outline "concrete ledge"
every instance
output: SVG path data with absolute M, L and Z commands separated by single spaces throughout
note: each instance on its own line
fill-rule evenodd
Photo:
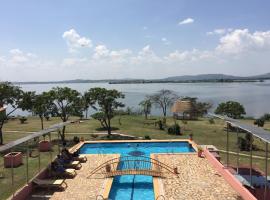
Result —
M 249 191 L 249 190 L 244 187 L 222 164 L 206 149 L 203 150 L 203 151 L 206 158 L 209 162 L 222 176 L 231 186 L 244 200 L 256 200 L 256 199 Z

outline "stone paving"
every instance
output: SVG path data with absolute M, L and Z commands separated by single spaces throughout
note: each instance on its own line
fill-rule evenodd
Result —
M 68 187 L 65 191 L 54 192 L 54 193 L 50 199 L 51 200 L 95 200 L 97 195 L 102 194 L 102 193 L 104 189 L 104 185 L 105 179 L 87 179 L 87 175 L 89 175 L 92 170 L 108 160 L 118 157 L 120 156 L 116 154 L 112 154 L 100 155 L 94 154 L 96 155 L 86 155 L 88 159 L 88 161 L 87 162 L 82 164 L 83 165 L 81 169 L 76 171 L 78 173 L 76 177 L 72 179 L 66 179 L 66 180 Z
M 166 200 L 240 200 L 241 198 L 231 187 L 213 168 L 206 159 L 200 158 L 196 155 L 188 154 L 190 155 L 170 154 L 156 154 L 155 158 L 164 163 L 172 167 L 178 167 L 179 177 L 173 176 L 161 180 L 163 188 L 164 194 Z M 95 200 L 96 196 L 103 193 L 105 184 L 105 179 L 87 179 L 87 176 L 92 170 L 108 160 L 118 157 L 120 156 L 116 154 L 96 155 L 87 155 L 88 161 L 82 164 L 82 168 L 77 171 L 77 176 L 72 179 L 66 179 L 68 187 L 65 191 L 56 191 L 51 194 L 50 200 Z
M 231 186 L 226 182 L 224 178 L 219 175 L 205 158 L 200 158 L 196 155 L 181 155 L 171 154 L 167 155 L 157 154 L 154 156 L 160 161 L 170 166 L 174 167 L 178 167 L 179 177 L 173 176 L 173 178 L 162 179 L 164 195 L 167 200 L 239 200 L 241 199 Z

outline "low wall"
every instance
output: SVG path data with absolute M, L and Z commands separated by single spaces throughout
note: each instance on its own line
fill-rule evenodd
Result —
M 207 159 L 212 165 L 222 176 L 231 186 L 244 200 L 257 200 L 249 191 L 249 190 L 244 187 L 222 164 L 206 149 L 204 149 L 204 154 Z
M 33 186 L 32 182 L 31 182 L 34 178 L 38 178 L 42 179 L 46 177 L 47 175 L 47 168 L 46 168 L 42 170 L 38 175 L 33 178 L 33 179 L 29 180 L 29 184 L 24 185 L 24 186 L 17 191 L 14 196 L 15 197 L 10 197 L 9 200 L 23 200 L 27 199 L 32 192 L 33 190 Z

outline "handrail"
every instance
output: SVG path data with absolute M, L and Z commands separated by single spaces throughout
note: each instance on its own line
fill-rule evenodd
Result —
M 122 171 L 127 173 L 127 171 L 137 170 L 139 173 L 141 170 L 142 174 L 143 172 L 151 170 L 152 172 L 161 173 L 161 169 L 164 169 L 169 172 L 176 175 L 174 169 L 163 163 L 155 159 L 149 157 L 143 156 L 123 156 L 125 157 L 120 157 L 111 159 L 105 162 L 99 166 L 94 169 L 87 177 L 88 178 L 95 174 L 103 169 L 106 169 L 106 167 L 113 167 L 114 169 L 114 172 L 117 172 Z M 129 167 L 126 169 L 122 169 L 120 170 L 116 168 L 120 165 L 119 164 L 125 165 Z M 141 165 L 138 167 L 136 167 L 136 163 L 138 163 Z M 140 168 L 140 167 L 142 164 L 144 168 Z M 156 170 L 153 170 L 153 167 L 156 167 Z M 148 166 L 147 163 L 153 164 Z M 131 164 L 131 169 L 130 166 L 130 162 Z M 113 171 L 110 171 L 111 174 Z

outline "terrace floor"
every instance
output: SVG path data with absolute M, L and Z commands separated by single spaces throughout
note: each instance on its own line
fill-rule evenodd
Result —
M 220 176 L 208 162 L 207 159 L 200 158 L 195 154 L 155 154 L 155 158 L 164 163 L 172 167 L 178 167 L 179 177 L 172 177 L 158 180 L 161 181 L 159 191 L 164 195 L 166 200 L 217 200 L 239 200 L 241 199 L 231 186 Z M 51 192 L 44 190 L 36 190 L 33 195 L 48 195 L 48 198 L 30 198 L 29 200 L 45 199 L 56 200 L 64 200 L 62 199 L 71 200 L 95 200 L 97 195 L 103 194 L 106 180 L 102 179 L 87 179 L 87 175 L 94 169 L 106 161 L 120 156 L 116 154 L 96 155 L 86 155 L 89 160 L 81 165 L 83 165 L 81 169 L 77 171 L 77 176 L 72 179 L 65 179 L 69 187 L 64 191 L 59 191 Z
M 160 161 L 170 166 L 178 167 L 179 177 L 175 177 L 168 179 L 162 179 L 163 190 L 165 198 L 169 200 L 179 200 L 183 199 L 188 200 L 240 200 L 241 198 L 231 186 L 226 182 L 224 178 L 219 175 L 211 165 L 205 158 L 200 158 L 196 155 L 186 155 L 166 154 L 168 155 L 160 154 L 156 154 L 156 158 Z
M 32 194 L 34 197 L 43 196 L 47 196 L 47 198 L 29 198 L 32 200 L 42 199 L 59 200 L 90 200 L 88 199 L 95 200 L 96 196 L 102 194 L 105 184 L 106 179 L 87 179 L 87 177 L 90 173 L 90 172 L 103 163 L 108 160 L 119 157 L 119 155 L 115 154 L 93 154 L 91 155 L 86 155 L 88 159 L 86 163 L 82 163 L 82 168 L 77 171 L 77 176 L 71 179 L 65 179 L 68 186 L 65 191 L 58 191 L 50 192 L 46 190 L 42 189 L 41 190 L 37 190 Z

